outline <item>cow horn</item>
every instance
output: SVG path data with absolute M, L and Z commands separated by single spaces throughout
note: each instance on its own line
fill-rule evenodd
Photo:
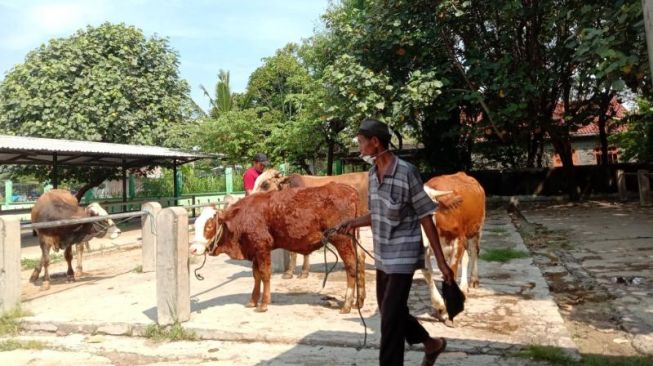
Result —
M 438 197 L 453 193 L 453 191 L 445 191 L 432 189 L 428 187 L 425 187 L 425 190 L 427 194 L 431 199 L 435 199 Z

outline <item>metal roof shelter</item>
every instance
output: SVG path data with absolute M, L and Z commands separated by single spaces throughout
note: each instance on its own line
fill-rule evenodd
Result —
M 52 165 L 53 169 L 52 184 L 56 188 L 58 182 L 57 167 L 62 166 L 93 166 L 118 167 L 123 169 L 123 191 L 126 184 L 126 169 L 154 165 L 163 165 L 172 166 L 175 178 L 177 166 L 198 160 L 218 157 L 218 155 L 191 153 L 155 146 L 118 144 L 110 143 L 46 138 L 0 135 L 0 165 L 18 164 L 33 165 Z M 178 191 L 176 179 L 174 179 L 175 192 Z M 126 192 L 123 192 L 123 198 L 126 198 Z

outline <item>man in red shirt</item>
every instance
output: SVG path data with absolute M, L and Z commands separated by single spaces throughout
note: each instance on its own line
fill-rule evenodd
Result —
M 265 154 L 261 153 L 258 153 L 254 155 L 252 167 L 246 170 L 243 176 L 244 186 L 245 191 L 247 195 L 251 194 L 252 189 L 253 190 L 255 182 L 257 178 L 263 171 L 269 162 Z

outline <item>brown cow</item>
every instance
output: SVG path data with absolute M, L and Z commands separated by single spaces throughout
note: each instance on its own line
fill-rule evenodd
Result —
M 480 249 L 480 240 L 485 218 L 485 193 L 478 181 L 462 172 L 450 175 L 438 176 L 431 179 L 424 185 L 424 189 L 431 199 L 438 201 L 442 201 L 434 217 L 435 222 L 445 256 L 449 257 L 448 261 L 453 273 L 457 274 L 458 267 L 462 268 L 460 287 L 464 291 L 468 291 L 468 281 L 467 277 L 468 263 L 471 267 L 471 287 L 478 288 L 478 257 Z M 432 271 L 437 269 L 430 260 L 427 260 L 427 270 L 423 271 L 425 277 L 431 288 L 431 301 L 441 319 L 446 311 L 444 302 L 431 279 Z M 423 233 L 423 241 L 427 248 L 427 259 L 432 256 L 427 237 Z M 471 256 L 471 263 L 467 262 Z
M 260 174 L 256 181 L 252 193 L 261 192 L 265 192 L 290 187 L 314 187 L 323 186 L 331 182 L 346 184 L 356 189 L 358 193 L 359 211 L 361 215 L 368 213 L 368 172 L 362 172 L 331 176 L 314 176 L 293 174 L 289 176 L 283 176 L 278 170 L 270 169 Z M 288 264 L 282 278 L 289 279 L 293 277 L 296 264 L 297 253 L 291 252 Z M 304 259 L 302 268 L 302 272 L 299 278 L 304 278 L 308 277 L 310 263 L 308 255 L 304 255 Z
M 50 247 L 58 253 L 59 249 L 64 249 L 64 256 L 68 264 L 67 279 L 73 281 L 82 274 L 82 255 L 84 244 L 94 237 L 101 237 L 109 233 L 113 239 L 119 235 L 120 231 L 111 219 L 102 221 L 82 224 L 76 224 L 58 227 L 41 229 L 36 230 L 42 252 L 41 260 L 34 270 L 30 278 L 31 283 L 37 281 L 42 268 L 44 269 L 44 278 L 41 289 L 46 291 L 50 286 L 50 278 L 48 270 Z M 31 223 L 45 222 L 68 219 L 77 219 L 95 216 L 104 216 L 108 214 L 98 203 L 91 203 L 86 208 L 80 207 L 77 200 L 69 191 L 54 189 L 43 194 L 36 202 L 31 211 Z M 71 264 L 73 244 L 77 244 L 77 273 L 73 272 Z
M 251 261 L 255 282 L 252 294 L 246 307 L 256 307 L 256 311 L 266 312 L 270 300 L 271 250 L 281 248 L 306 255 L 322 247 L 323 232 L 345 220 L 356 217 L 358 213 L 357 192 L 351 187 L 341 184 L 332 183 L 321 187 L 293 188 L 249 195 L 223 211 L 217 212 L 213 218 L 208 220 L 200 220 L 205 212 L 196 221 L 196 230 L 202 230 L 205 238 L 201 243 L 194 242 L 190 247 L 191 254 L 199 255 L 205 252 L 214 256 L 224 253 L 233 259 L 246 259 Z M 328 239 L 336 248 L 344 263 L 347 276 L 347 288 L 341 313 L 349 313 L 354 301 L 355 285 L 358 286 L 357 306 L 362 307 L 365 297 L 364 253 L 360 250 L 356 259 L 354 245 L 349 237 L 343 235 L 335 234 Z M 257 307 L 261 293 L 260 286 L 263 281 L 263 295 L 260 303 Z M 204 221 L 204 227 L 198 224 Z

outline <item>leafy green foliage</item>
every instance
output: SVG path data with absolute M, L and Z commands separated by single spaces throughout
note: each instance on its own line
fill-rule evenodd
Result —
M 148 39 L 135 27 L 105 23 L 97 27 L 88 27 L 67 38 L 53 39 L 27 55 L 24 62 L 10 70 L 0 85 L 0 126 L 6 133 L 19 135 L 134 144 L 163 145 L 169 136 L 170 127 L 184 123 L 191 115 L 193 110 L 187 83 L 178 77 L 178 54 L 168 46 L 168 40 L 155 37 Z M 74 182 L 88 182 L 116 176 L 120 171 L 104 167 L 85 168 L 81 169 L 67 169 L 66 174 Z M 48 167 L 28 168 L 43 180 L 47 177 Z
M 621 121 L 626 127 L 626 131 L 616 135 L 612 136 L 612 141 L 618 143 L 624 150 L 622 158 L 626 161 L 633 159 L 642 162 L 648 162 L 653 161 L 653 103 L 649 100 L 641 98 L 638 101 L 638 109 L 637 113 L 629 116 Z

